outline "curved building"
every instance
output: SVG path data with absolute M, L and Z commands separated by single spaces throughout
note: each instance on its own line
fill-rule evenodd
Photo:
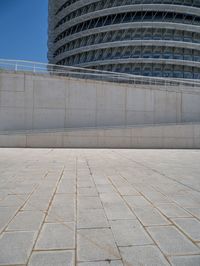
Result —
M 184 78 L 200 78 L 200 0 L 49 0 L 49 52 L 48 57 L 50 63 L 64 65 L 69 65 L 111 71 L 130 73 L 139 75 L 169 77 Z

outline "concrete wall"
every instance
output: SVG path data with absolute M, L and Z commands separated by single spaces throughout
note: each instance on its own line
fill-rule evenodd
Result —
M 11 131 L 22 130 L 72 128 L 89 127 L 120 126 L 150 124 L 180 123 L 191 122 L 200 122 L 200 89 L 189 88 L 156 86 L 127 85 L 105 82 L 99 82 L 91 80 L 82 80 L 44 75 L 37 75 L 26 73 L 12 73 L 0 72 L 0 131 Z
M 167 125 L 143 126 L 138 126 L 126 128 L 118 128 L 80 129 L 69 129 L 64 131 L 34 132 L 25 132 L 19 133 L 13 132 L 13 134 L 8 133 L 0 134 L 0 147 L 27 147 L 44 148 L 48 147 L 55 148 L 124 148 L 196 148 L 200 148 L 200 124 L 176 125 L 172 125 Z

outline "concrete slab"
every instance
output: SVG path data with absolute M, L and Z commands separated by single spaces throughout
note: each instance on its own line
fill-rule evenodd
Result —
M 120 250 L 123 260 L 124 261 L 126 265 L 132 265 L 137 266 L 144 265 L 153 266 L 158 265 L 160 266 L 169 265 L 169 264 L 166 260 L 163 255 L 157 247 L 152 245 L 153 246 L 141 246 L 125 247 L 121 247 Z
M 174 266 L 199 266 L 200 264 L 200 256 L 198 255 L 195 255 L 191 256 L 183 256 L 171 257 L 170 259 L 170 263 Z
M 199 248 L 187 238 L 186 238 L 184 234 L 179 231 L 178 229 L 173 226 L 158 226 L 153 227 L 150 227 L 147 229 L 150 234 L 160 248 L 165 254 L 170 255 L 174 255 L 193 254 L 200 254 L 200 252 Z
M 137 220 L 115 220 L 117 221 L 112 221 L 110 222 L 111 226 L 116 242 L 118 246 L 125 246 L 138 245 L 142 245 L 153 244 L 153 242 L 152 240 L 142 226 Z
M 40 225 L 41 226 L 45 216 L 44 212 L 40 211 L 20 211 L 13 219 L 7 228 L 7 231 L 37 231 L 40 229 Z
M 58 224 L 51 223 L 49 224 L 45 223 L 41 231 L 35 247 L 36 250 L 55 250 L 74 249 L 75 247 L 75 230 L 74 223 L 62 223 Z
M 77 249 L 78 255 L 78 260 L 81 261 L 99 261 L 103 260 L 105 261 L 107 260 L 120 259 L 120 256 L 111 231 L 110 229 L 80 229 L 82 230 L 78 230 L 78 245 Z
M 193 218 L 176 218 L 171 220 L 186 234 L 194 241 L 200 241 L 200 223 L 197 219 Z
M 74 264 L 74 252 L 72 251 L 42 251 L 38 252 L 33 252 L 29 261 L 28 266 L 40 266 L 38 265 L 45 266 L 68 266 L 73 266 Z
M 31 253 L 34 243 L 36 237 L 36 233 L 32 232 L 6 232 L 8 233 L 3 233 L 3 234 L 0 239 L 0 265 L 25 265 L 28 261 L 28 259 Z

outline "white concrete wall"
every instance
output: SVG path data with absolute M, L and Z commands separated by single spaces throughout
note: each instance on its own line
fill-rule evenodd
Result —
M 70 129 L 63 131 L 39 132 L 25 132 L 19 133 L 13 132 L 13 134 L 9 133 L 0 134 L 0 147 L 27 147 L 44 148 L 48 147 L 57 148 L 189 148 L 200 148 L 200 124 L 174 125 L 167 125 L 143 126 L 138 126 L 126 128 L 114 128 L 84 129 Z
M 47 75 L 37 75 L 26 73 L 12 73 L 0 72 L 0 131 L 6 131 L 41 129 L 76 128 L 85 127 L 120 126 L 150 124 L 156 124 L 194 122 L 200 122 L 200 90 L 196 90 L 188 87 L 187 89 L 174 87 L 167 88 L 154 86 L 154 87 L 147 86 L 125 85 L 114 83 L 100 82 L 89 80 L 79 80 L 60 77 L 51 77 Z

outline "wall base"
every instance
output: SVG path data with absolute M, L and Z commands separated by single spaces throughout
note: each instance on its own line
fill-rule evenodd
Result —
M 52 148 L 154 148 L 187 149 L 196 149 L 200 148 L 200 124 L 181 124 L 177 125 L 171 124 L 166 125 L 155 125 L 128 127 L 123 128 L 118 127 L 108 128 L 102 128 L 68 129 L 57 131 L 53 130 L 30 132 L 32 131 L 20 132 L 1 132 L 0 137 L 0 147 L 9 147 Z

